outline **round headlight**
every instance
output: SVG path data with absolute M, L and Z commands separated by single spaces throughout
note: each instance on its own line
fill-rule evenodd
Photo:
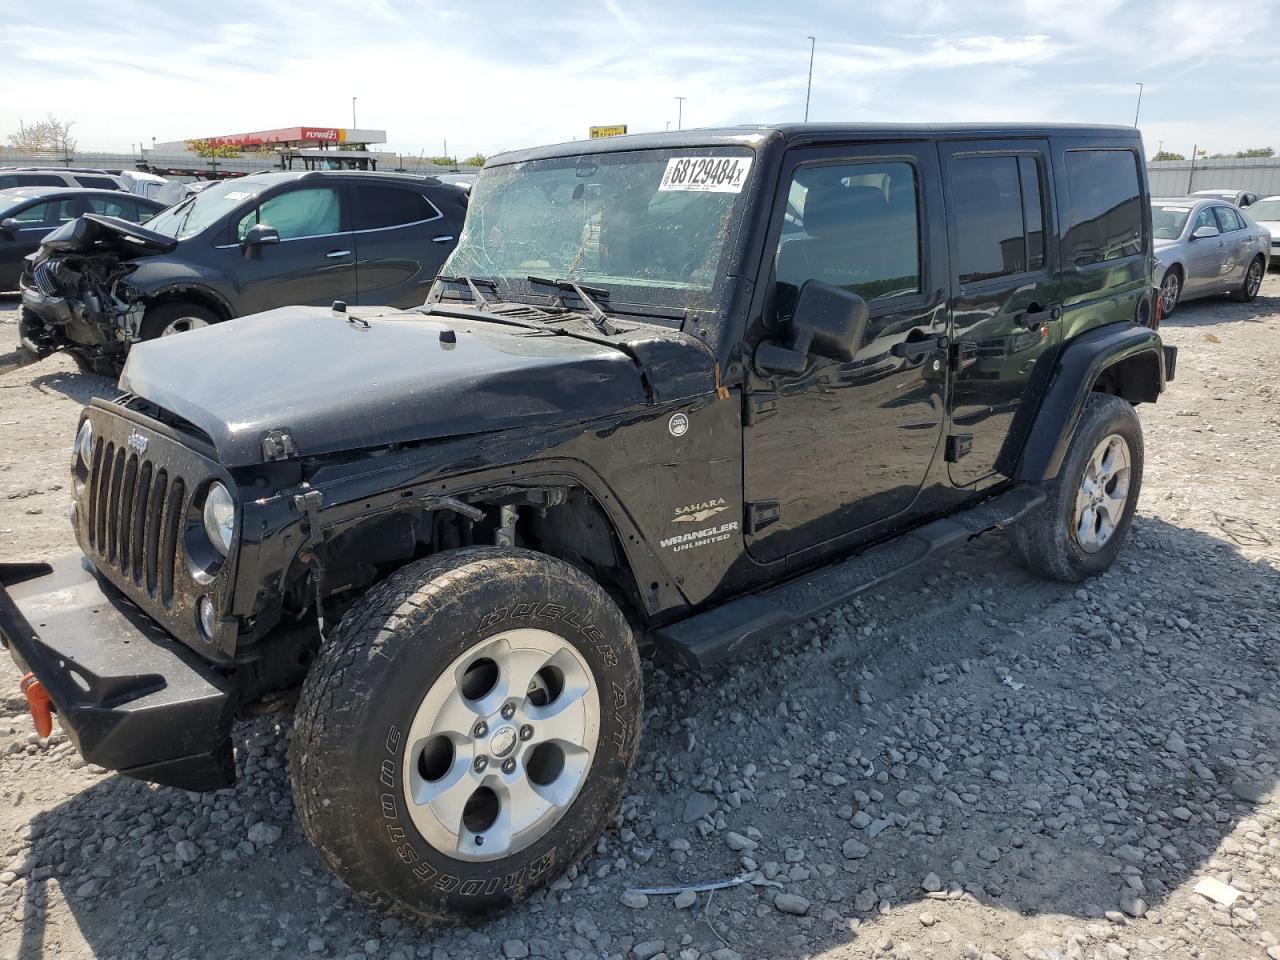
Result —
M 235 523 L 235 506 L 232 496 L 224 485 L 215 481 L 210 487 L 206 495 L 203 511 L 203 523 L 205 531 L 211 542 L 221 555 L 226 556 L 230 549 Z
M 87 418 L 80 428 L 75 441 L 75 451 L 81 464 L 88 469 L 91 465 L 93 440 L 93 430 L 91 422 Z

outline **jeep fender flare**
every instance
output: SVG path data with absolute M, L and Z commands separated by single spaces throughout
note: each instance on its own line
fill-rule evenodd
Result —
M 1012 476 L 1016 480 L 1036 482 L 1050 479 L 1057 475 L 1089 395 L 1096 390 L 1118 395 L 1132 403 L 1154 402 L 1163 390 L 1167 379 L 1166 350 L 1156 332 L 1133 321 L 1108 325 L 1090 330 L 1070 340 L 1059 350 L 1050 379 L 1027 435 L 1021 455 Z

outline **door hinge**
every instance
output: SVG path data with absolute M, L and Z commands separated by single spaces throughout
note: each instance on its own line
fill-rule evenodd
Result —
M 956 462 L 971 452 L 973 435 L 963 434 L 965 435 L 948 435 L 946 443 L 945 461 L 950 462 Z
M 747 504 L 747 533 L 753 535 L 777 522 L 780 518 L 780 506 L 779 501 L 760 501 Z
M 753 425 L 769 419 L 777 414 L 778 393 L 771 391 L 756 391 L 749 394 L 747 404 L 745 420 L 747 425 Z

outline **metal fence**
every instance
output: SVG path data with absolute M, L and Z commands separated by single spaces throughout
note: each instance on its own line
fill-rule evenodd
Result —
M 1247 190 L 1262 196 L 1280 195 L 1280 158 L 1241 158 L 1213 160 L 1203 159 L 1179 161 L 1154 161 L 1147 163 L 1151 195 L 1156 196 L 1182 196 L 1198 190 L 1219 188 Z
M 259 156 L 246 155 L 233 159 L 203 159 L 192 154 L 164 155 L 147 150 L 140 153 L 125 154 L 100 152 L 77 152 L 71 155 L 22 153 L 0 147 L 0 166 L 33 166 L 59 168 L 73 167 L 118 170 L 145 169 L 144 164 L 161 170 L 180 170 L 198 172 L 199 176 L 175 176 L 177 180 L 210 179 L 231 174 L 240 175 L 281 168 L 278 155 L 267 154 Z M 401 171 L 414 174 L 429 175 L 452 172 L 475 172 L 478 168 L 465 166 L 454 167 L 437 165 L 414 156 L 386 152 L 377 154 L 377 170 L 382 171 Z M 342 159 L 342 151 L 334 151 L 334 160 Z M 295 162 L 295 169 L 303 169 L 301 164 Z

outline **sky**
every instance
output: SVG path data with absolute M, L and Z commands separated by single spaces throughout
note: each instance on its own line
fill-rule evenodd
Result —
M 450 4 L 417 0 L 219 0 L 218 4 L 127 0 L 6 0 L 5 67 L 0 74 L 0 137 L 47 113 L 72 122 L 81 148 L 120 151 L 136 145 L 297 125 L 350 126 L 353 95 L 359 127 L 387 130 L 387 150 L 408 154 L 465 156 L 586 137 L 590 125 L 625 123 L 633 133 L 678 126 L 678 97 L 682 97 L 684 127 L 799 121 L 804 117 L 811 34 L 816 37 L 809 119 L 872 122 L 1063 121 L 1132 124 L 1142 81 L 1141 126 L 1149 156 L 1160 147 L 1189 155 L 1194 143 L 1212 153 L 1280 143 L 1280 84 L 1275 39 L 1280 33 L 1280 0 L 960 0 L 882 0 L 878 3 L 818 2 L 568 0 Z

